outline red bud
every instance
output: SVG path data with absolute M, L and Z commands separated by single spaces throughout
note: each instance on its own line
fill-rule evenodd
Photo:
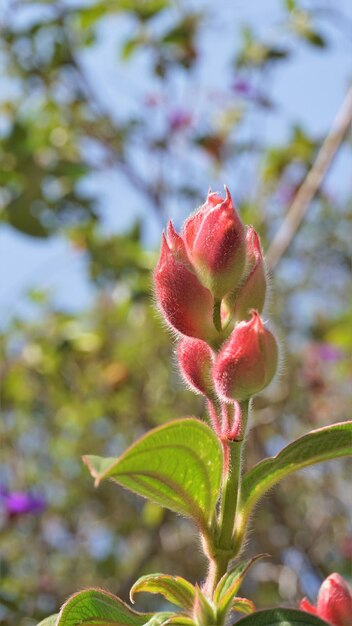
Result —
M 220 397 L 226 401 L 234 400 L 243 401 L 258 393 L 270 383 L 277 369 L 278 357 L 278 350 L 275 338 L 270 331 L 266 329 L 257 311 L 252 311 L 252 319 L 238 324 L 235 328 L 219 354 L 214 367 L 213 374 L 216 389 Z
M 300 608 L 301 610 L 309 613 L 315 615 L 317 615 L 317 610 L 315 606 L 310 603 L 307 599 L 308 598 L 303 598 L 300 603 Z
M 189 269 L 194 272 L 194 271 L 188 257 L 185 245 L 183 240 L 181 236 L 176 232 L 174 227 L 172 221 L 170 220 L 167 226 L 167 238 L 168 244 L 176 259 L 183 263 Z
M 333 573 L 325 579 L 320 588 L 318 595 L 316 608 L 310 604 L 305 597 L 301 602 L 299 607 L 303 610 L 316 615 L 325 620 L 333 626 L 350 626 L 352 617 L 352 595 L 350 587 L 344 579 L 337 573 Z
M 254 309 L 261 313 L 264 307 L 266 292 L 266 278 L 263 257 L 259 238 L 253 227 L 249 225 L 246 236 L 248 273 L 244 282 L 237 293 L 234 308 L 234 319 L 238 321 L 249 319 L 250 315 L 250 310 Z
M 179 344 L 177 354 L 181 372 L 186 382 L 197 393 L 201 393 L 208 397 L 214 396 L 213 385 L 211 375 L 212 369 L 214 362 L 214 354 L 208 344 L 201 340 L 188 337 L 183 337 Z
M 226 187 L 226 196 L 223 200 L 218 194 L 209 192 L 205 204 L 194 214 L 187 219 L 182 230 L 182 238 L 185 243 L 188 256 L 201 281 L 213 294 L 215 298 L 222 299 L 225 294 L 233 290 L 238 284 L 241 279 L 245 264 L 245 232 L 244 227 L 235 209 L 228 189 Z
M 182 240 L 173 229 L 172 224 L 169 228 L 171 250 L 166 237 L 163 233 L 160 257 L 154 273 L 154 278 L 157 301 L 169 325 L 175 330 L 185 335 L 206 340 L 212 339 L 216 333 L 212 320 L 213 310 L 213 298 L 209 290 L 202 285 L 196 276 L 183 261 L 187 262 L 187 257 Z

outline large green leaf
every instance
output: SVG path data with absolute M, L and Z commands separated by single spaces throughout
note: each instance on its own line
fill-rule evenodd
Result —
M 205 424 L 193 418 L 185 418 L 152 430 L 133 445 L 120 458 L 102 458 L 95 456 L 83 457 L 98 485 L 104 478 L 110 478 L 134 492 L 172 510 L 193 518 L 203 528 L 207 527 L 214 511 L 219 493 L 222 469 L 222 456 L 220 444 L 213 431 Z
M 150 574 L 142 577 L 137 580 L 132 587 L 130 593 L 130 598 L 133 603 L 135 593 L 144 592 L 159 594 L 163 595 L 169 602 L 181 607 L 184 609 L 191 611 L 193 608 L 195 596 L 195 590 L 194 586 L 182 577 L 162 574 Z
M 276 456 L 263 460 L 246 473 L 243 479 L 239 512 L 242 518 L 246 519 L 251 511 L 263 494 L 284 477 L 300 469 L 317 463 L 352 454 L 352 422 L 345 422 L 336 424 L 313 431 L 295 441 L 286 447 Z
M 46 618 L 40 622 L 37 626 L 55 626 L 57 620 L 58 614 L 54 614 Z
M 278 608 L 277 609 L 273 609 L 256 612 L 240 620 L 236 624 L 236 626 L 328 626 L 326 622 L 315 616 L 308 613 L 292 609 Z
M 89 589 L 77 593 L 70 597 L 63 606 L 57 619 L 56 626 L 143 626 L 150 619 L 151 615 L 142 614 L 134 611 L 118 598 L 110 593 L 97 589 Z

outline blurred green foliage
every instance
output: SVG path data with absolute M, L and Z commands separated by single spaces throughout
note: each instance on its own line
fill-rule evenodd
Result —
M 278 146 L 255 132 L 247 135 L 255 113 L 263 123 L 268 115 L 279 113 L 266 77 L 283 70 L 301 45 L 329 50 L 319 11 L 306 11 L 301 2 L 283 1 L 283 42 L 234 23 L 237 35 L 226 96 L 215 100 L 211 94 L 194 94 L 194 78 L 202 60 L 201 39 L 226 8 L 199 2 L 195 11 L 188 2 L 109 0 L 93 3 L 8 1 L 4 10 L 0 51 L 10 89 L 1 99 L 0 174 L 1 220 L 27 236 L 45 238 L 60 232 L 85 259 L 96 299 L 89 310 L 73 313 L 59 310 L 43 291 L 29 293 L 32 315 L 14 318 L 4 329 L 1 340 L 2 362 L 0 373 L 2 399 L 0 483 L 13 491 L 32 489 L 44 495 L 48 505 L 42 515 L 9 516 L 0 504 L 1 552 L 0 624 L 29 626 L 56 609 L 69 593 L 88 585 L 101 586 L 125 597 L 137 576 L 154 570 L 183 575 L 193 581 L 203 578 L 205 565 L 190 523 L 107 484 L 96 491 L 79 458 L 84 453 L 115 455 L 150 427 L 183 415 L 204 415 L 203 401 L 182 388 L 173 360 L 173 344 L 156 315 L 151 296 L 151 273 L 156 257 L 142 246 L 144 226 L 153 218 L 164 224 L 175 199 L 174 217 L 178 222 L 203 199 L 210 181 L 220 176 L 239 187 L 238 201 L 243 220 L 260 230 L 265 248 L 280 224 L 323 139 L 292 122 L 287 142 Z M 351 207 L 347 201 L 330 197 L 323 186 L 276 275 L 271 310 L 280 336 L 285 337 L 285 358 L 278 386 L 257 399 L 248 446 L 248 465 L 277 450 L 286 442 L 314 427 L 341 420 L 347 416 L 351 366 L 347 357 L 352 344 L 351 303 L 345 301 L 350 270 L 348 224 Z M 293 605 L 334 568 L 347 575 L 352 543 L 351 529 L 348 525 L 348 462 L 338 462 L 289 478 L 266 499 L 253 524 L 247 553 L 270 552 L 272 561 L 256 565 L 243 591 L 263 607 L 281 602 Z M 105 30 L 123 19 L 131 35 L 116 38 L 117 63 L 131 64 L 139 57 L 145 59 L 155 92 L 143 100 L 131 88 L 129 113 L 104 101 L 86 70 L 84 55 L 96 47 Z M 124 234 L 105 234 L 97 193 L 87 193 L 84 183 L 97 172 L 118 173 L 146 209 L 139 224 Z M 182 78 L 188 89 L 182 109 L 173 105 L 174 82 Z M 207 99 L 207 115 L 196 120 L 192 108 L 199 97 Z M 118 210 L 124 211 L 123 199 L 117 198 Z M 250 175 L 240 173 L 251 162 Z M 144 610 L 152 607 L 139 601 Z

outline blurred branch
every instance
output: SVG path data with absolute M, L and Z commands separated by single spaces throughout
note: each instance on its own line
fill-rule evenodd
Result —
M 321 147 L 314 164 L 301 185 L 285 218 L 270 246 L 266 257 L 269 267 L 274 268 L 278 263 L 285 252 L 290 245 L 312 201 L 333 161 L 334 158 L 352 122 L 352 86 L 351 86 L 337 114 L 330 131 L 326 137 Z
M 163 226 L 164 220 L 163 200 L 160 185 L 148 184 L 136 171 L 128 162 L 124 156 L 117 151 L 111 141 L 111 138 L 102 133 L 98 133 L 96 128 L 90 127 L 88 134 L 98 140 L 109 152 L 112 161 L 135 188 L 147 197 L 156 216 L 160 221 Z M 61 23 L 62 31 L 69 60 L 80 82 L 82 95 L 84 96 L 87 106 L 97 114 L 98 118 L 108 118 L 111 124 L 111 118 L 109 113 L 99 99 L 92 86 L 75 52 L 75 47 L 71 40 L 71 35 L 70 30 L 67 26 L 66 19 L 68 13 L 66 8 L 59 4 L 57 6 L 59 10 L 57 16 Z M 86 133 L 89 127 L 85 127 Z

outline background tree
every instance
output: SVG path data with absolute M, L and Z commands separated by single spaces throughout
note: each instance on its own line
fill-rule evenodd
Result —
M 6 0 L 1 15 L 1 55 L 4 68 L 1 103 L 0 200 L 3 225 L 31 238 L 64 237 L 84 260 L 93 297 L 89 308 L 64 311 L 38 287 L 29 293 L 30 311 L 3 324 L 1 380 L 2 401 L 0 479 L 1 568 L 0 623 L 29 625 L 54 610 L 73 589 L 96 584 L 125 596 L 134 578 L 146 571 L 167 571 L 195 579 L 203 566 L 190 525 L 107 485 L 95 493 L 79 458 L 88 451 L 116 455 L 146 429 L 178 416 L 201 410 L 202 403 L 183 390 L 176 371 L 169 373 L 170 343 L 150 303 L 150 271 L 154 263 L 153 238 L 171 215 L 178 226 L 191 208 L 202 202 L 209 184 L 217 188 L 227 181 L 245 222 L 254 224 L 268 248 L 315 160 L 329 128 L 322 135 L 296 122 L 301 118 L 279 105 L 275 84 L 298 55 L 323 55 L 327 66 L 336 49 L 347 56 L 351 47 L 348 12 L 325 1 L 278 3 L 264 30 L 258 18 L 243 26 L 236 5 L 158 0 L 106 0 L 102 2 L 21 2 Z M 285 363 L 278 385 L 256 400 L 249 453 L 251 464 L 307 430 L 307 422 L 316 427 L 346 418 L 352 312 L 347 301 L 350 188 L 341 193 L 337 187 L 347 180 L 342 167 L 330 183 L 320 185 L 301 225 L 275 268 L 271 314 L 287 339 Z M 268 498 L 254 527 L 247 553 L 270 552 L 272 560 L 258 565 L 246 583 L 259 606 L 269 606 L 280 601 L 294 605 L 299 595 L 314 595 L 322 578 L 335 569 L 347 575 L 352 539 L 348 521 L 347 461 L 338 474 L 331 464 L 309 471 L 308 477 L 291 477 Z M 112 232 L 111 223 L 121 223 L 126 213 L 139 219 L 128 232 Z M 351 161 L 349 137 L 342 132 L 338 148 L 347 166 Z M 304 95 L 304 81 L 315 79 L 300 72 L 295 88 Z M 284 140 L 272 136 L 273 120 L 283 128 Z M 115 193 L 113 204 L 106 201 L 106 185 Z M 327 75 L 327 90 L 335 77 Z

